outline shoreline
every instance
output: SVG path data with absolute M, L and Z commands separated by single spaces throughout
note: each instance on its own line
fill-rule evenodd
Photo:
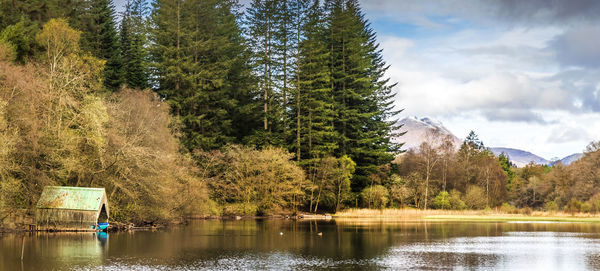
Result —
M 137 225 L 130 223 L 126 223 L 115 221 L 111 222 L 106 232 L 148 231 L 153 231 L 187 224 L 192 221 L 205 220 L 217 220 L 232 221 L 254 219 L 274 219 L 307 220 L 329 220 L 333 219 L 332 215 L 326 214 L 316 214 L 302 213 L 297 215 L 279 215 L 257 216 L 238 216 L 232 215 L 226 216 L 204 215 L 194 215 L 178 219 L 164 223 Z M 30 224 L 25 225 L 12 225 L 15 227 L 0 227 L 0 235 L 5 234 L 30 233 L 43 232 L 53 233 L 66 232 L 79 232 L 83 233 L 94 232 L 93 230 L 85 231 L 55 231 L 33 230 L 28 227 Z
M 303 213 L 295 216 L 289 215 L 251 216 L 228 216 L 198 215 L 190 216 L 184 219 L 151 225 L 136 225 L 117 222 L 112 222 L 108 232 L 141 231 L 151 231 L 163 229 L 180 225 L 184 225 L 196 220 L 217 220 L 232 221 L 252 219 L 287 219 L 300 221 L 305 220 L 342 220 L 346 221 L 353 220 L 386 220 L 392 222 L 414 222 L 418 221 L 435 222 L 556 222 L 579 223 L 600 223 L 600 214 L 578 213 L 573 214 L 562 212 L 555 212 L 535 211 L 528 214 L 519 214 L 503 212 L 499 210 L 438 210 L 432 209 L 426 210 L 405 208 L 407 209 L 349 209 L 333 214 L 317 214 Z M 32 233 L 45 231 L 32 230 L 22 227 L 15 228 L 0 228 L 0 234 Z M 47 231 L 50 232 L 61 232 L 59 231 Z
M 533 222 L 575 222 L 600 223 L 600 214 L 579 213 L 571 214 L 572 213 L 558 212 L 534 211 L 528 214 L 519 214 L 503 212 L 499 210 L 436 210 L 406 209 L 385 209 L 381 210 L 375 209 L 348 209 L 332 215 L 334 219 L 367 219 L 427 221 L 436 222 L 508 222 L 512 221 Z

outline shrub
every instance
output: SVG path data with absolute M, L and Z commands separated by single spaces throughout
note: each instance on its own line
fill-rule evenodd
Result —
M 242 216 L 247 215 L 256 215 L 258 212 L 258 208 L 255 204 L 249 203 L 230 203 L 232 204 L 227 204 L 223 206 L 222 213 L 220 213 L 224 216 L 231 216 L 238 215 Z
M 223 152 L 216 151 L 210 152 L 197 151 L 194 155 L 199 164 L 206 171 L 201 174 L 209 179 L 209 185 L 212 196 L 224 205 L 232 203 L 243 203 L 256 206 L 256 214 L 263 215 L 276 213 L 282 210 L 294 209 L 303 201 L 304 191 L 307 186 L 304 173 L 301 168 L 291 161 L 292 155 L 284 149 L 269 147 L 259 150 L 250 147 L 231 145 Z M 243 212 L 248 212 L 249 208 L 245 208 Z
M 14 60 L 20 63 L 24 63 L 27 55 L 32 55 L 35 44 L 34 37 L 37 30 L 37 24 L 31 22 L 23 17 L 18 23 L 11 25 L 7 26 L 0 34 L 0 40 L 10 44 L 13 49 L 14 53 Z
M 600 193 L 597 193 L 588 200 L 587 202 L 590 206 L 590 211 L 594 213 L 596 213 L 600 212 Z
M 520 209 L 520 213 L 524 215 L 531 215 L 533 211 L 530 207 L 525 207 Z
M 592 207 L 590 203 L 589 202 L 586 202 L 582 203 L 580 211 L 582 212 L 586 212 L 586 213 L 590 212 Z
M 448 192 L 446 191 L 442 191 L 434 198 L 433 207 L 439 209 L 449 209 L 451 206 L 450 201 L 450 197 Z
M 558 206 L 555 201 L 548 201 L 547 203 L 546 201 L 545 207 L 546 211 L 551 212 L 555 212 L 559 210 Z
M 581 211 L 582 204 L 579 200 L 572 198 L 567 204 L 564 209 L 565 212 L 573 214 Z
M 463 210 L 467 208 L 466 204 L 465 203 L 461 198 L 461 194 L 458 190 L 452 189 L 449 194 L 449 198 L 450 208 L 454 210 Z
M 0 40 L 0 61 L 11 61 L 9 62 L 15 61 L 16 58 L 14 50 L 12 46 L 6 42 Z
M 469 208 L 474 209 L 482 209 L 486 207 L 486 197 L 484 192 L 483 189 L 477 186 L 469 186 L 466 191 L 464 199 L 465 203 Z
M 388 190 L 384 187 L 380 185 L 377 185 L 365 188 L 361 193 L 361 199 L 365 207 L 372 208 L 377 208 L 381 209 L 387 206 L 389 199 L 389 194 Z
M 518 213 L 518 209 L 514 206 L 508 203 L 503 203 L 500 208 L 501 212 L 510 214 L 514 214 Z

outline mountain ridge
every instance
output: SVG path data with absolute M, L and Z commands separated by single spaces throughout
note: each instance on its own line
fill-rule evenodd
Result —
M 401 149 L 405 151 L 412 150 L 417 150 L 420 145 L 426 140 L 429 132 L 436 131 L 443 135 L 447 135 L 451 138 L 457 149 L 461 146 L 462 140 L 456 136 L 447 128 L 441 122 L 430 117 L 425 117 L 421 118 L 414 116 L 407 117 L 397 122 L 398 125 L 403 125 L 401 129 L 407 133 L 396 140 L 404 143 Z M 555 161 L 551 161 L 528 151 L 509 147 L 491 147 L 490 149 L 495 155 L 499 155 L 504 152 L 508 156 L 512 163 L 519 167 L 523 167 L 532 162 L 539 165 L 553 165 L 560 163 L 564 165 L 568 165 L 582 157 L 583 153 L 575 153 Z

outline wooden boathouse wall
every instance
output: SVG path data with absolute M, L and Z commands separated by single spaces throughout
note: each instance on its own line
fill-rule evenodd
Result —
M 57 186 L 49 186 L 44 188 L 36 209 L 36 225 L 38 230 L 47 231 L 92 231 L 94 226 L 99 222 L 107 222 L 109 215 L 109 208 L 106 195 L 104 188 L 61 187 Z

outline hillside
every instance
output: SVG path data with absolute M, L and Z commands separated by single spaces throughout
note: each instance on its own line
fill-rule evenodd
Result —
M 522 167 L 532 162 L 539 165 L 547 165 L 551 162 L 543 158 L 530 152 L 518 149 L 510 148 L 496 147 L 498 148 L 489 148 L 495 155 L 500 155 L 502 152 L 509 156 L 510 160 L 518 167 Z
M 463 141 L 455 135 L 439 121 L 428 117 L 421 118 L 414 116 L 410 117 L 407 117 L 399 121 L 397 124 L 402 125 L 402 131 L 406 131 L 406 134 L 398 139 L 399 142 L 404 142 L 403 150 L 417 149 L 426 139 L 429 132 L 437 131 L 443 135 L 450 136 L 453 140 L 456 147 L 459 148 Z M 522 167 L 532 162 L 539 165 L 551 165 L 560 162 L 564 165 L 568 165 L 573 162 L 579 159 L 583 156 L 581 153 L 570 155 L 554 162 L 527 151 L 513 148 L 501 147 L 494 147 L 489 149 L 496 155 L 499 155 L 504 152 L 517 167 Z
M 420 118 L 414 117 L 408 117 L 403 119 L 398 122 L 399 125 L 402 125 L 402 131 L 406 131 L 406 134 L 399 139 L 400 142 L 404 142 L 403 150 L 417 149 L 424 141 L 427 136 L 427 133 L 430 132 L 437 131 L 443 135 L 447 135 L 453 138 L 454 144 L 458 147 L 463 142 L 451 132 L 440 122 L 436 120 L 432 119 L 428 117 Z
M 582 158 L 585 155 L 582 153 L 577 153 L 570 155 L 563 158 L 557 161 L 554 161 L 550 164 L 554 165 L 560 163 L 564 165 L 569 165 L 574 162 Z

